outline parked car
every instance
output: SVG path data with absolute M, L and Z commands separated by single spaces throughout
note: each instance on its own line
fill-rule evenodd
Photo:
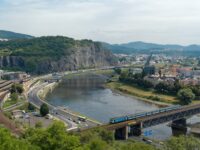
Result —
M 48 114 L 44 117 L 47 119 L 53 119 L 53 116 L 50 114 Z

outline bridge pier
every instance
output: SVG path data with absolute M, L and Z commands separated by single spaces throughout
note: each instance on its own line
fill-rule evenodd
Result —
M 130 126 L 130 129 L 129 136 L 140 136 L 142 133 L 142 123 L 138 124 Z
M 118 140 L 127 140 L 128 138 L 128 128 L 130 127 L 126 126 L 122 128 L 120 128 L 115 130 L 115 139 Z
M 176 120 L 172 122 L 171 126 L 173 135 L 175 135 L 186 134 L 187 132 L 187 123 L 185 118 L 181 118 L 183 119 Z

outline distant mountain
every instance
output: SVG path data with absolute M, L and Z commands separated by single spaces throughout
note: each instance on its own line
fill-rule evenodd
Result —
M 195 53 L 199 54 L 200 56 L 200 45 L 191 45 L 187 46 L 168 44 L 163 44 L 147 43 L 139 41 L 135 42 L 133 42 L 121 44 L 113 44 L 103 43 L 103 46 L 108 49 L 112 51 L 113 53 L 120 54 L 126 54 L 143 53 L 147 54 L 152 53 L 161 53 L 172 54 L 189 55 L 195 55 Z
M 140 42 L 132 42 L 124 44 L 121 44 L 121 46 L 128 48 L 140 49 L 144 50 L 153 49 L 151 50 L 156 49 L 164 49 L 162 48 L 166 49 L 170 48 L 171 49 L 180 49 L 183 47 L 179 45 L 164 45 L 151 43 L 147 43 L 139 41 Z
M 0 30 L 0 40 L 3 41 L 1 40 L 6 40 L 21 39 L 28 39 L 33 38 L 33 36 L 19 33 L 12 32 L 10 31 Z

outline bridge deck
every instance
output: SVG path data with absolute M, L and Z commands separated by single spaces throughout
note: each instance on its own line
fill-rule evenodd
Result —
M 186 112 L 186 111 L 195 109 L 200 108 L 200 104 L 198 104 L 194 105 L 184 106 L 179 109 L 166 112 L 163 112 L 156 114 L 148 116 L 142 117 L 138 119 L 134 120 L 130 120 L 118 123 L 112 124 L 103 125 L 102 127 L 103 127 L 109 130 L 113 130 L 121 128 L 128 125 L 135 125 L 145 121 L 152 120 L 158 118 L 164 117 L 165 116 L 174 115 L 178 113 Z

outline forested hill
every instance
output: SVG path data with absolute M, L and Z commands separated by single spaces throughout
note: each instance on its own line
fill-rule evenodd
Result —
M 9 40 L 18 39 L 26 39 L 33 38 L 33 36 L 19 33 L 12 32 L 10 31 L 0 30 L 0 39 L 5 39 Z
M 139 41 L 137 42 L 133 42 L 121 44 L 114 44 L 102 43 L 104 47 L 110 50 L 114 53 L 119 54 L 133 54 L 138 53 L 142 54 L 159 53 L 163 53 L 171 55 L 180 55 L 193 56 L 200 55 L 200 45 L 193 45 L 185 46 L 173 44 L 164 44 L 148 43 Z
M 47 37 L 43 37 L 28 39 L 20 39 L 16 40 L 4 41 L 0 42 L 0 68 L 11 69 L 24 70 L 28 72 L 40 74 L 41 73 L 79 69 L 97 67 L 111 65 L 115 64 L 116 60 L 114 56 L 110 51 L 106 50 L 102 47 L 101 43 L 97 42 L 94 42 L 90 40 L 75 40 L 71 38 L 59 36 L 49 36 Z

